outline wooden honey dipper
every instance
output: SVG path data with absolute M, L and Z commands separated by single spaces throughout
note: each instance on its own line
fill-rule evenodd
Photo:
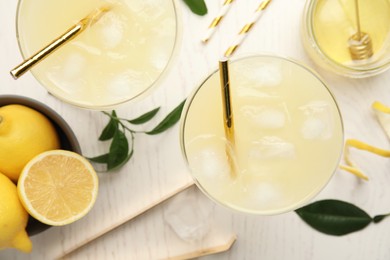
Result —
M 373 50 L 372 41 L 370 37 L 367 33 L 361 31 L 360 22 L 360 18 L 358 0 L 355 0 L 355 8 L 356 18 L 357 28 L 357 32 L 350 37 L 348 42 L 349 44 L 349 48 L 352 60 L 365 60 L 369 58 L 373 55 Z

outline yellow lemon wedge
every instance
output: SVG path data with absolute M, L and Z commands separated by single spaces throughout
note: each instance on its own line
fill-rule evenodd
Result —
M 83 217 L 90 211 L 94 204 L 98 193 L 98 177 L 92 165 L 82 156 L 73 152 L 62 150 L 54 150 L 41 153 L 28 162 L 20 175 L 17 187 L 20 199 L 22 203 L 31 216 L 43 223 L 54 226 L 60 226 L 69 224 Z
M 16 183 L 20 173 L 29 160 L 31 160 L 35 155 L 48 150 L 59 149 L 60 143 L 57 133 L 53 125 L 49 119 L 41 113 L 26 106 L 15 104 L 0 107 L 0 171 Z
M 28 214 L 19 200 L 16 185 L 6 176 L 0 173 L 0 250 L 6 248 L 15 248 L 23 252 L 31 252 L 32 248 L 32 244 L 25 230 L 27 224 L 28 218 Z

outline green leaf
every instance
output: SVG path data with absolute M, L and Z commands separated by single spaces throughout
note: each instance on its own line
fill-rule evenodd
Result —
M 90 158 L 86 158 L 89 160 L 96 163 L 101 163 L 106 164 L 108 163 L 109 153 L 105 153 L 107 154 L 103 154 L 95 157 Z
M 126 136 L 122 131 L 118 130 L 114 134 L 112 142 L 110 146 L 108 159 L 107 164 L 107 169 L 108 171 L 113 169 L 121 165 L 128 160 L 129 152 L 128 140 L 127 140 Z
M 205 0 L 183 0 L 185 4 L 189 7 L 192 12 L 198 15 L 200 15 L 202 16 L 208 13 L 207 7 L 204 1 Z
M 107 171 L 112 171 L 117 169 L 121 167 L 129 161 L 133 155 L 133 152 L 135 151 L 131 150 L 129 154 L 124 158 L 122 162 L 119 162 L 116 166 L 112 166 L 112 168 L 108 168 L 108 165 L 107 167 Z
M 390 216 L 390 214 L 383 214 L 385 215 L 380 215 L 374 216 L 373 221 L 374 223 L 378 223 L 385 219 L 385 218 Z
M 140 116 L 134 119 L 128 120 L 127 121 L 132 124 L 141 124 L 146 122 L 153 118 L 157 113 L 159 111 L 160 107 L 159 107 L 147 112 Z
M 344 235 L 363 229 L 372 222 L 372 218 L 364 211 L 352 204 L 346 202 L 335 200 L 323 200 L 311 204 L 296 210 L 296 213 L 309 225 L 318 231 L 326 234 L 338 236 Z
M 99 138 L 100 141 L 105 141 L 110 139 L 113 138 L 114 135 L 118 128 L 118 121 L 113 118 L 113 117 L 117 117 L 115 110 L 113 110 L 111 115 L 110 120 L 103 130 Z
M 148 132 L 145 134 L 152 135 L 158 134 L 166 130 L 176 124 L 180 119 L 181 113 L 183 109 L 185 101 L 186 100 L 184 100 L 165 117 L 154 129 Z

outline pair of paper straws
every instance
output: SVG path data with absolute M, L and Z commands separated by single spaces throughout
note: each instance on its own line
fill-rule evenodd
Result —
M 227 58 L 231 56 L 241 44 L 247 35 L 250 30 L 261 16 L 266 8 L 272 0 L 263 0 L 260 4 L 253 15 L 242 28 L 238 34 L 237 37 L 230 47 L 229 47 L 223 55 Z M 217 27 L 225 16 L 229 10 L 234 0 L 225 0 L 225 1 L 217 16 L 214 18 L 209 26 L 207 31 L 205 35 L 202 40 L 206 44 L 215 31 Z

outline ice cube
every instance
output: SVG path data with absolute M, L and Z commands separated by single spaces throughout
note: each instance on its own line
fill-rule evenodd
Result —
M 138 20 L 140 18 L 147 20 L 145 21 L 154 20 L 161 16 L 161 15 L 165 10 L 168 3 L 166 0 L 126 0 L 125 3 L 130 10 L 134 15 L 138 16 Z
M 193 170 L 195 174 L 202 175 L 212 179 L 218 178 L 220 176 L 230 176 L 230 167 L 226 155 L 220 151 L 212 148 L 205 148 L 192 158 L 191 163 L 191 170 Z
M 232 171 L 231 167 L 235 167 L 238 172 L 237 161 L 232 146 L 226 138 L 222 138 L 214 135 L 203 135 L 195 138 L 186 144 L 189 162 L 192 171 L 196 177 L 206 182 L 210 181 L 213 182 L 215 181 L 221 184 L 230 182 L 231 171 Z
M 263 182 L 259 183 L 253 183 L 248 187 L 247 187 L 249 195 L 252 200 L 256 201 L 256 204 L 261 204 L 263 208 L 264 207 L 269 204 L 273 204 L 276 202 L 281 200 L 283 194 L 281 189 L 276 185 L 270 182 Z
M 112 49 L 116 47 L 122 42 L 124 33 L 124 28 L 125 26 L 123 20 L 119 19 L 121 18 L 113 12 L 110 12 L 103 16 L 99 22 L 99 33 L 101 37 L 101 40 L 104 46 L 109 49 Z
M 142 91 L 146 83 L 144 82 L 148 82 L 146 73 L 131 70 L 130 69 L 113 77 L 108 83 L 107 88 L 111 95 L 116 96 L 124 96 L 132 94 L 134 95 Z
M 125 3 L 130 10 L 134 13 L 140 13 L 145 7 L 148 1 L 144 0 L 145 1 L 133 0 L 125 0 Z
M 275 106 L 254 106 L 249 105 L 243 106 L 240 110 L 241 112 L 247 120 L 253 123 L 258 127 L 266 129 L 276 129 L 283 128 L 287 122 L 288 112 L 285 105 Z
M 269 63 L 259 62 L 253 62 L 244 65 L 240 65 L 240 67 L 237 67 L 237 74 L 238 81 L 241 86 L 245 87 L 254 88 L 275 87 L 281 84 L 283 77 L 281 68 L 279 64 L 270 62 Z
M 307 139 L 319 139 L 323 137 L 324 137 L 324 133 L 326 133 L 326 125 L 324 121 L 318 118 L 312 117 L 305 120 L 301 128 L 301 132 L 304 138 Z
M 84 74 L 87 64 L 86 58 L 81 54 L 76 52 L 70 54 L 66 57 L 64 59 L 63 65 L 61 70 L 63 75 L 63 79 L 66 80 L 72 80 L 79 77 Z
M 266 136 L 257 141 L 253 142 L 251 147 L 249 151 L 249 159 L 257 161 L 258 160 L 271 160 L 290 159 L 294 159 L 296 152 L 294 144 L 290 143 L 279 137 L 275 136 Z
M 201 194 L 197 189 L 193 188 L 182 192 L 169 201 L 164 209 L 164 219 L 175 233 L 179 237 L 185 241 L 192 242 L 201 241 L 210 231 L 212 224 L 211 214 L 214 206 L 212 202 Z
M 301 127 L 301 133 L 304 139 L 329 139 L 332 135 L 334 126 L 333 125 L 333 115 L 329 103 L 324 101 L 312 101 L 305 105 L 300 107 L 300 109 L 303 113 L 305 118 Z

